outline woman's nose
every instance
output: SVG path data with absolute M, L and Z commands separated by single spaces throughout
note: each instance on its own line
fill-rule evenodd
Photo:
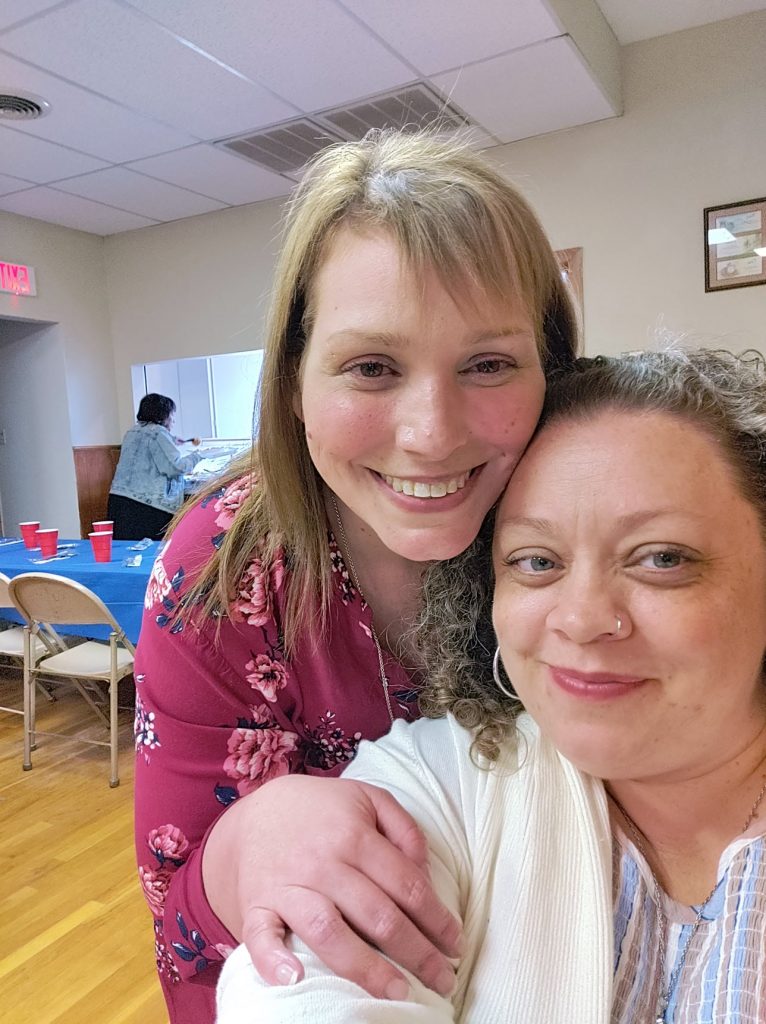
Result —
M 469 432 L 460 389 L 439 383 L 430 383 L 426 385 L 409 389 L 400 408 L 400 420 L 397 429 L 397 444 L 402 450 L 409 451 L 434 461 L 444 460 L 466 442 Z
M 598 640 L 625 639 L 633 629 L 625 604 L 616 595 L 612 595 L 604 581 L 592 581 L 589 585 L 576 587 L 571 585 L 562 589 L 555 604 L 548 613 L 546 624 L 549 629 L 559 632 L 575 643 L 586 644 Z

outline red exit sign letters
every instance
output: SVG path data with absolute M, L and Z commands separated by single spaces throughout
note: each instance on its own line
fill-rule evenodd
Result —
M 7 262 L 0 261 L 0 291 L 13 293 L 17 295 L 36 296 L 36 286 L 34 268 L 29 266 Z

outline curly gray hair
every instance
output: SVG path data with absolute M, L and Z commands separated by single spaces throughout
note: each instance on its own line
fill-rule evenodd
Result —
M 550 380 L 538 432 L 557 421 L 590 419 L 607 409 L 635 412 L 663 412 L 678 416 L 710 435 L 729 464 L 745 498 L 757 509 L 766 534 L 766 360 L 753 350 L 739 355 L 726 351 L 703 349 L 676 349 L 659 352 L 642 352 L 619 357 L 579 358 L 573 371 L 563 371 Z M 490 514 L 474 544 L 458 558 L 433 565 L 426 574 L 423 610 L 414 635 L 428 674 L 419 702 L 424 716 L 436 718 L 451 713 L 464 726 L 475 731 L 473 751 L 494 762 L 504 739 L 509 735 L 522 706 L 501 694 L 492 677 L 492 657 L 496 643 L 491 624 L 493 577 L 491 549 L 494 512 Z

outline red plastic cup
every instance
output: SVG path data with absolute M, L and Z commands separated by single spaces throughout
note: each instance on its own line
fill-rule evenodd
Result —
M 37 547 L 36 534 L 40 527 L 40 522 L 20 522 L 19 527 L 25 547 L 29 549 L 33 549 Z
M 114 525 L 113 521 L 97 521 L 92 523 L 93 532 L 102 532 L 113 533 L 113 527 Z
M 57 552 L 58 535 L 59 533 L 58 529 L 47 528 L 45 529 L 40 529 L 36 531 L 36 538 L 40 547 L 42 556 L 47 557 L 54 556 Z
M 111 532 L 101 531 L 89 532 L 89 537 L 92 548 L 95 561 L 100 562 L 111 562 L 112 536 Z

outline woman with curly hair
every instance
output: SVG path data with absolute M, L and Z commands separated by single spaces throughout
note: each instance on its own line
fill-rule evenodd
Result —
M 421 575 L 429 563 L 458 555 L 473 541 L 535 429 L 549 372 L 574 360 L 576 323 L 554 254 L 535 216 L 516 190 L 480 156 L 456 140 L 388 132 L 327 150 L 313 163 L 290 203 L 265 342 L 259 437 L 254 455 L 182 513 L 154 570 L 136 660 L 137 701 L 136 844 L 141 881 L 154 919 L 157 961 L 172 1024 L 208 1024 L 213 1019 L 215 984 L 222 959 L 242 939 L 267 979 L 285 984 L 299 979 L 303 965 L 283 944 L 285 926 L 302 936 L 326 961 L 378 995 L 396 996 L 407 988 L 402 974 L 365 939 L 444 992 L 452 987 L 458 925 L 432 894 L 424 868 L 425 846 L 410 817 L 376 789 L 347 784 L 271 789 L 282 776 L 335 776 L 353 759 L 361 739 L 380 737 L 396 719 L 416 717 L 421 662 L 405 636 L 421 605 Z M 318 846 L 313 836 L 323 828 L 333 839 Z
M 411 812 L 427 836 L 436 891 L 463 923 L 465 943 L 452 996 L 438 996 L 412 976 L 406 999 L 374 1002 L 358 986 L 328 974 L 298 942 L 307 978 L 291 989 L 271 990 L 259 984 L 243 948 L 228 958 L 219 987 L 219 1024 L 281 1024 L 288 1021 L 383 1024 L 515 1021 L 538 1024 L 757 1024 L 766 1019 L 766 690 L 766 369 L 762 360 L 703 350 L 581 360 L 578 371 L 550 384 L 540 428 L 517 468 L 498 510 L 491 548 L 494 582 L 493 621 L 498 644 L 476 632 L 488 599 L 490 540 L 484 537 L 452 565 L 434 567 L 427 586 L 426 648 L 433 670 L 422 702 L 431 720 L 397 724 L 381 742 L 365 745 L 346 777 L 385 787 Z

